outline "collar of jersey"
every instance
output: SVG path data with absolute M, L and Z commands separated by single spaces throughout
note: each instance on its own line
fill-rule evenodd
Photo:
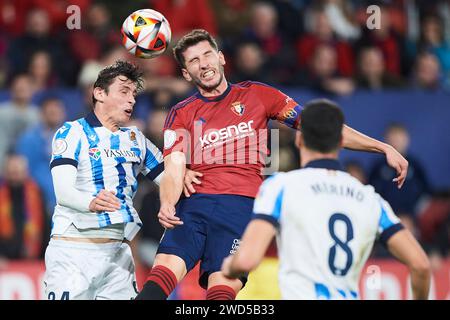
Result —
M 307 163 L 304 167 L 305 168 L 317 168 L 333 170 L 337 170 L 344 171 L 339 161 L 334 159 L 317 159 L 319 160 L 314 160 Z
M 97 117 L 94 112 L 90 112 L 85 118 L 86 122 L 92 127 L 103 127 L 103 126 Z M 111 133 L 115 134 L 118 132 L 122 131 L 126 131 L 126 129 L 121 127 L 120 127 L 118 131 Z
M 101 127 L 103 126 L 97 117 L 94 112 L 90 112 L 85 118 L 86 122 L 92 127 Z
M 196 96 L 205 102 L 216 102 L 221 100 L 227 96 L 230 91 L 232 86 L 231 83 L 227 82 L 227 88 L 221 95 L 213 97 L 205 97 L 199 92 L 197 92 Z

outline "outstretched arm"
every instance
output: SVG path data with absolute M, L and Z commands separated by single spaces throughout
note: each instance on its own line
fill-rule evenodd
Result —
M 384 153 L 386 156 L 387 163 L 397 171 L 398 176 L 392 181 L 397 182 L 398 188 L 401 188 L 405 181 L 408 168 L 408 161 L 397 151 L 390 145 L 365 135 L 354 129 L 344 124 L 343 133 L 343 147 L 348 149 L 362 151 Z

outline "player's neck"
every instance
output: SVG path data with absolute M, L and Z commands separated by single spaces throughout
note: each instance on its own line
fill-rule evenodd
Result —
M 303 168 L 307 164 L 312 161 L 323 159 L 330 159 L 337 160 L 338 158 L 338 152 L 324 153 L 322 153 L 306 149 L 307 148 L 302 148 L 301 153 L 301 167 Z
M 220 84 L 215 88 L 211 90 L 206 90 L 200 87 L 197 87 L 200 93 L 203 97 L 214 97 L 222 95 L 227 89 L 228 87 L 228 83 L 224 76 Z
M 112 132 L 114 132 L 120 129 L 120 127 L 117 123 L 112 120 L 112 118 L 103 113 L 96 109 L 95 108 L 94 113 L 102 125 L 104 127 Z

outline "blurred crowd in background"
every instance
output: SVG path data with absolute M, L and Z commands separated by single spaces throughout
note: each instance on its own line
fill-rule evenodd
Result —
M 129 13 L 140 8 L 152 8 L 163 13 L 172 25 L 172 43 L 194 28 L 204 28 L 215 36 L 226 57 L 225 73 L 230 82 L 255 80 L 282 87 L 305 88 L 331 97 L 351 95 L 355 90 L 424 90 L 431 93 L 450 89 L 450 1 L 426 0 L 357 1 L 345 0 L 280 0 L 264 1 L 242 0 L 161 0 L 134 1 L 126 4 L 121 1 L 67 0 L 0 0 L 0 90 L 7 91 L 7 98 L 0 106 L 0 259 L 41 259 L 48 241 L 55 198 L 49 168 L 52 135 L 67 119 L 64 102 L 58 95 L 58 88 L 71 88 L 80 91 L 84 99 L 79 118 L 91 109 L 92 86 L 100 70 L 118 59 L 133 60 L 145 73 L 146 89 L 141 94 L 149 101 L 144 117 L 135 116 L 133 121 L 157 146 L 162 147 L 162 128 L 169 108 L 192 92 L 192 86 L 183 80 L 169 49 L 164 56 L 149 61 L 133 58 L 121 45 L 120 25 Z M 373 164 L 372 169 L 367 173 L 358 162 L 347 162 L 346 169 L 361 181 L 374 185 L 377 191 L 389 201 L 406 226 L 415 233 L 436 264 L 449 254 L 450 202 L 447 197 L 439 197 L 431 188 L 423 165 L 409 153 L 409 131 L 400 123 L 393 123 L 386 127 L 385 139 L 407 158 L 410 164 L 409 175 L 404 188 L 398 191 L 391 180 L 396 175 L 383 159 Z M 134 202 L 144 224 L 135 248 L 136 260 L 149 268 L 163 230 L 156 218 L 159 207 L 158 189 L 152 182 L 142 181 Z M 293 132 L 273 123 L 280 131 L 280 170 L 285 171 L 297 168 L 300 159 L 293 143 Z M 67 29 L 67 7 L 73 4 L 81 9 L 81 29 Z M 367 6 L 377 4 L 381 12 L 380 29 L 370 30 L 367 26 Z M 387 252 L 377 247 L 374 256 L 384 256 Z M 33 97 L 42 92 L 41 99 L 34 104 Z

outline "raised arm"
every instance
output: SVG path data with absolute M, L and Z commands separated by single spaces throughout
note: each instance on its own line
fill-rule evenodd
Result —
M 346 125 L 344 125 L 343 133 L 343 147 L 348 149 L 362 151 L 383 153 L 385 154 L 387 163 L 397 171 L 398 176 L 392 181 L 397 183 L 398 188 L 401 188 L 405 181 L 408 168 L 408 161 L 397 151 L 390 145 L 365 135 Z

